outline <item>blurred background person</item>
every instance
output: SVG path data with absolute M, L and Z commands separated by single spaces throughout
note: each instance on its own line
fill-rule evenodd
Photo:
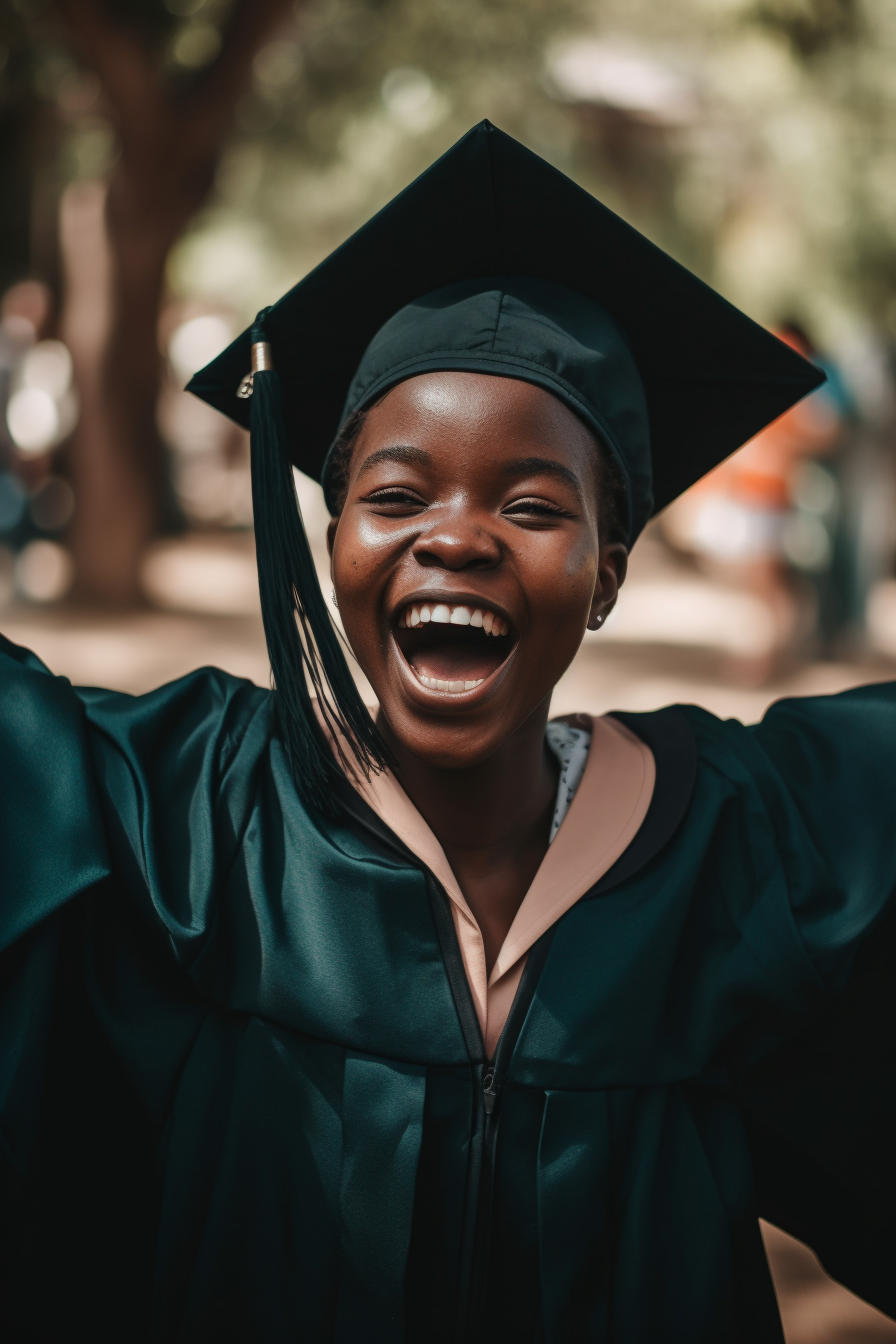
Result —
M 776 334 L 799 352 L 824 367 L 828 382 L 787 412 L 702 479 L 664 512 L 663 534 L 672 546 L 693 555 L 705 570 L 721 582 L 753 593 L 769 609 L 771 638 L 739 667 L 763 682 L 779 662 L 815 644 L 819 651 L 830 651 L 848 618 L 854 567 L 847 552 L 844 489 L 837 462 L 852 412 L 851 400 L 834 363 L 819 360 L 805 333 L 793 323 L 776 328 Z

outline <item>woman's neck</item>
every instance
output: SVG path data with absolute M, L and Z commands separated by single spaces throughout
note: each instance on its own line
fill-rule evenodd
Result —
M 545 744 L 544 735 L 549 705 L 545 702 L 493 756 L 473 767 L 448 769 L 432 766 L 402 747 L 389 732 L 387 723 L 381 725 L 396 760 L 396 773 L 404 789 L 438 839 L 466 899 L 483 932 L 487 965 L 491 969 L 516 913 L 546 852 L 557 784 L 557 767 Z

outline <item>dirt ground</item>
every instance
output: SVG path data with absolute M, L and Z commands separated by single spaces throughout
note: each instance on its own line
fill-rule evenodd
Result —
M 175 555 L 173 572 L 181 577 L 167 589 L 170 610 L 148 610 L 119 617 L 88 615 L 64 606 L 52 608 L 7 606 L 0 614 L 0 628 L 7 637 L 34 650 L 52 669 L 74 681 L 141 693 L 201 665 L 214 664 L 264 685 L 270 680 L 261 625 L 256 609 L 250 551 L 242 544 L 228 554 L 217 572 L 205 553 L 181 549 Z M 896 675 L 896 664 L 878 661 L 794 663 L 771 679 L 756 685 L 755 669 L 729 647 L 713 648 L 688 635 L 684 590 L 673 583 L 654 592 L 651 600 L 682 614 L 683 640 L 634 638 L 589 639 L 556 691 L 554 712 L 604 712 L 610 709 L 647 710 L 675 702 L 696 702 L 721 715 L 755 722 L 770 702 L 785 695 L 823 694 Z M 764 1229 L 789 1344 L 896 1344 L 896 1325 L 826 1278 L 811 1252 L 775 1228 Z M 206 611 L 184 610 L 198 585 Z M 210 578 L 214 601 L 208 601 Z

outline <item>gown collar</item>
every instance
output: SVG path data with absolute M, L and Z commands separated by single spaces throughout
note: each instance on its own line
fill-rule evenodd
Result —
M 604 716 L 590 720 L 591 742 L 581 783 L 518 911 L 490 975 L 487 971 L 482 935 L 439 842 L 394 775 L 388 772 L 352 783 L 378 817 L 435 876 L 448 895 L 467 979 L 489 1055 L 493 1053 L 511 1006 L 529 950 L 538 939 L 618 862 L 637 834 L 650 808 L 656 777 L 654 755 L 645 741 L 616 718 Z

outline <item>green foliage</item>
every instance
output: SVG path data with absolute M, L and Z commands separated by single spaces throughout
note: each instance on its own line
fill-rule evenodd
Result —
M 862 13 L 860 0 L 761 0 L 754 12 L 756 22 L 773 32 L 784 35 L 800 57 L 807 59 L 857 39 L 862 31 Z
M 574 29 L 588 21 L 588 8 L 579 0 L 420 0 L 320 0 L 297 9 L 296 21 L 257 55 L 252 88 L 236 111 L 237 132 L 221 164 L 216 200 L 172 264 L 176 286 L 212 294 L 215 278 L 207 273 L 200 240 L 214 232 L 227 256 L 244 247 L 245 298 L 239 283 L 234 290 L 246 315 L 258 299 L 295 280 L 474 123 L 486 115 L 551 159 L 569 166 L 576 139 L 575 119 L 551 98 L 543 86 L 544 46 L 564 26 Z
M 858 322 L 889 328 L 896 280 L 896 6 L 889 0 L 656 0 L 309 0 L 299 3 L 254 61 L 252 86 L 238 104 L 210 203 L 171 258 L 174 292 L 231 302 L 246 316 L 303 273 L 476 120 L 486 115 L 573 175 L 765 322 L 792 312 L 833 342 Z M 90 102 L 90 79 L 50 0 L 13 0 L 1 16 L 0 114 L 44 124 L 41 142 L 29 141 L 35 174 L 43 179 L 98 172 L 112 160 L 109 117 L 100 90 Z M 560 41 L 579 38 L 623 48 L 680 80 L 694 106 L 691 114 L 665 121 L 605 102 L 566 98 L 546 76 L 546 54 Z M 110 16 L 139 30 L 175 89 L 212 62 L 233 0 L 109 0 Z

